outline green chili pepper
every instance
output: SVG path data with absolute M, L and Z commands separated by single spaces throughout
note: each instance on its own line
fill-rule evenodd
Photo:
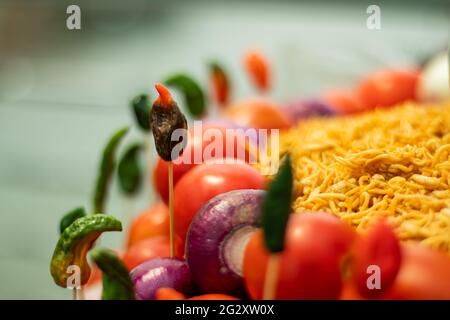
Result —
M 172 86 L 178 89 L 183 93 L 186 105 L 188 110 L 193 117 L 200 117 L 206 112 L 206 108 L 205 95 L 203 91 L 196 81 L 189 76 L 184 74 L 178 74 L 168 78 L 164 82 L 167 86 Z
M 145 94 L 140 94 L 134 98 L 131 102 L 131 106 L 133 110 L 136 122 L 140 128 L 144 131 L 150 131 L 150 112 L 152 104 L 149 95 Z
M 61 220 L 59 230 L 60 228 L 60 234 L 62 234 L 65 229 L 69 226 L 76 220 L 79 218 L 86 216 L 86 212 L 84 208 L 82 207 L 78 207 L 66 213 Z
M 94 213 L 99 213 L 104 211 L 104 206 L 110 181 L 113 175 L 115 167 L 115 153 L 118 146 L 120 142 L 123 137 L 127 132 L 129 128 L 125 127 L 115 132 L 104 149 L 101 162 L 99 174 L 97 178 L 96 186 L 94 195 L 93 200 L 93 205 Z
M 63 231 L 57 244 L 54 251 L 51 262 L 50 267 L 51 274 L 56 284 L 62 287 L 67 287 L 67 282 L 70 275 L 68 272 L 68 266 L 78 266 L 80 269 L 80 285 L 85 284 L 88 280 L 91 272 L 86 255 L 102 232 L 111 231 L 122 231 L 122 226 L 121 222 L 112 216 L 103 214 L 101 215 L 89 215 L 76 220 Z
M 143 149 L 143 145 L 140 143 L 136 143 L 128 147 L 124 154 L 119 161 L 118 168 L 118 172 L 119 184 L 123 192 L 127 194 L 131 195 L 137 192 L 141 186 L 142 176 L 141 168 L 140 168 L 138 160 L 138 153 Z
M 291 212 L 291 206 L 293 187 L 293 176 L 290 155 L 288 154 L 281 165 L 277 174 L 268 186 L 268 191 L 262 206 L 262 212 L 261 223 L 263 230 L 266 247 L 273 253 L 280 252 L 284 249 L 284 240 L 287 223 Z
M 102 279 L 103 285 L 102 300 L 135 300 L 134 286 L 129 274 L 127 267 L 124 264 L 118 257 L 115 252 L 109 249 L 98 248 L 93 250 L 91 254 L 92 259 L 102 272 Z

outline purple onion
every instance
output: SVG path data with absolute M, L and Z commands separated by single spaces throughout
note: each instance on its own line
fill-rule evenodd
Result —
M 283 109 L 286 115 L 296 124 L 299 120 L 306 119 L 312 117 L 317 117 L 332 116 L 336 115 L 336 111 L 332 107 L 325 103 L 319 100 L 299 100 L 288 103 Z
M 131 271 L 130 275 L 135 287 L 136 295 L 136 299 L 141 300 L 151 300 L 155 299 L 156 291 L 161 288 L 172 288 L 182 293 L 188 294 L 193 291 L 193 285 L 191 273 L 186 262 L 178 259 L 170 258 L 155 258 L 142 263 Z
M 186 252 L 187 260 L 196 284 L 204 293 L 226 293 L 236 295 L 241 295 L 245 293 L 242 277 L 242 267 L 245 248 L 259 221 L 260 210 L 265 194 L 265 190 L 254 190 L 247 189 L 228 192 L 217 196 L 210 200 L 198 211 L 191 224 L 187 235 Z

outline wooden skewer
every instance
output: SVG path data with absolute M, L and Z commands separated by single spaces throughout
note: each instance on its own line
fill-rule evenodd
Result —
M 78 292 L 78 299 L 81 300 L 85 300 L 84 289 L 84 288 L 85 287 L 81 286 Z
M 173 179 L 173 165 L 172 161 L 168 161 L 168 169 L 169 191 L 169 202 L 170 224 L 170 256 L 172 259 L 175 255 L 174 250 L 174 200 Z
M 266 272 L 265 277 L 263 292 L 263 300 L 274 300 L 276 296 L 277 285 L 279 266 L 280 254 L 276 253 L 272 253 L 269 257 L 269 259 Z

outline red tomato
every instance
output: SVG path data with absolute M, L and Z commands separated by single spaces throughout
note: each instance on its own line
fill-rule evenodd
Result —
M 365 235 L 358 237 L 354 244 L 353 255 L 353 275 L 356 286 L 363 297 L 373 297 L 381 295 L 388 290 L 394 281 L 400 268 L 401 258 L 401 251 L 399 241 L 391 227 L 382 220 L 374 225 Z M 380 288 L 375 288 L 369 289 L 367 282 L 371 276 L 376 276 L 379 270 Z M 371 267 L 379 268 L 372 271 L 369 268 Z
M 391 288 L 379 298 L 391 300 L 450 300 L 450 257 L 445 253 L 415 244 L 401 245 L 402 255 L 402 261 L 399 272 Z M 346 284 L 342 293 L 341 299 L 348 300 L 363 299 L 356 288 L 353 282 L 349 281 Z
M 187 297 L 183 294 L 171 288 L 161 288 L 159 289 L 158 289 L 155 296 L 157 301 L 158 300 L 239 300 L 239 299 L 229 295 L 223 294 L 207 294 L 196 296 L 189 298 L 185 298 Z
M 371 109 L 377 107 L 388 107 L 409 100 L 416 100 L 416 85 L 418 80 L 419 72 L 418 70 L 397 70 L 385 69 L 372 73 L 361 81 L 357 89 L 358 94 L 365 108 Z
M 225 110 L 224 114 L 228 118 L 243 126 L 259 129 L 278 129 L 282 130 L 291 127 L 291 123 L 287 117 L 283 112 L 281 107 L 276 104 L 266 100 L 260 99 L 249 99 L 231 106 Z
M 229 295 L 223 294 L 204 294 L 206 295 L 201 295 L 192 297 L 187 300 L 240 300 L 237 298 Z
M 323 96 L 324 101 L 335 109 L 338 113 L 345 114 L 350 114 L 359 112 L 363 111 L 363 107 L 357 95 L 353 91 L 344 89 L 334 89 L 336 90 L 331 90 L 325 93 Z
M 249 141 L 242 142 L 238 137 L 233 137 L 233 142 L 228 142 L 226 133 L 227 125 L 211 124 L 203 124 L 201 129 L 190 128 L 187 145 L 181 157 L 173 163 L 173 181 L 175 186 L 184 174 L 185 174 L 194 167 L 212 158 L 217 158 L 220 156 L 226 157 L 227 153 L 231 157 L 237 158 L 241 153 L 245 155 L 245 161 L 249 161 Z M 167 205 L 169 200 L 168 185 L 168 163 L 159 158 L 155 168 L 153 177 L 156 189 L 164 201 Z M 215 140 L 206 133 L 221 134 L 224 138 L 222 144 L 223 154 L 216 154 L 215 150 L 207 151 L 214 148 Z M 232 143 L 234 150 L 227 150 L 227 145 Z M 215 130 L 210 132 L 210 129 Z
M 285 249 L 281 254 L 276 294 L 276 299 L 335 299 L 339 297 L 342 285 L 341 274 L 341 262 L 350 249 L 355 236 L 354 231 L 342 221 L 328 214 L 320 213 L 313 213 L 293 214 L 290 218 L 287 229 Z M 261 231 L 257 231 L 251 238 L 245 251 L 243 268 L 244 280 L 247 290 L 251 298 L 261 300 L 269 253 L 265 248 Z
M 158 236 L 143 240 L 142 240 L 129 247 L 127 251 L 124 256 L 123 260 L 126 266 L 131 270 L 143 262 L 153 258 L 160 257 L 168 257 L 170 254 L 170 248 L 169 237 L 165 236 Z
M 393 286 L 383 298 L 388 299 L 439 299 L 450 300 L 450 255 L 430 248 L 422 247 L 418 245 L 404 245 L 402 248 L 402 265 L 399 273 Z
M 270 73 L 269 64 L 267 60 L 260 52 L 254 51 L 250 51 L 245 54 L 244 59 L 244 66 L 251 79 L 254 83 L 256 87 L 262 91 L 267 91 L 270 86 Z
M 141 240 L 149 238 L 156 236 L 169 236 L 169 214 L 168 209 L 163 203 L 159 203 L 145 210 L 133 219 L 128 234 L 128 242 L 127 246 L 129 247 Z
M 158 300 L 185 300 L 186 298 L 187 297 L 183 294 L 172 288 L 160 288 L 156 291 L 155 295 L 155 299 Z
M 246 164 L 243 163 L 239 164 L 205 164 L 198 166 L 190 171 L 180 180 L 175 189 L 174 194 L 175 231 L 181 242 L 177 247 L 183 249 L 177 252 L 177 257 L 183 257 L 184 253 L 184 244 L 188 228 L 194 216 L 201 207 L 210 199 L 222 193 L 234 190 L 243 189 L 263 189 L 265 185 L 265 180 L 256 169 Z

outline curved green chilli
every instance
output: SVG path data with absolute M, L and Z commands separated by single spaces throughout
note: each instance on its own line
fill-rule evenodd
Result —
M 121 140 L 130 128 L 128 127 L 124 127 L 114 133 L 115 134 L 111 137 L 103 151 L 99 174 L 98 175 L 96 183 L 96 186 L 93 198 L 93 208 L 94 212 L 103 212 L 105 200 L 107 196 L 107 193 L 111 178 L 114 172 L 115 166 L 115 153 L 118 146 Z
M 197 117 L 201 116 L 205 113 L 206 109 L 205 95 L 202 89 L 195 80 L 187 75 L 183 74 L 179 74 L 172 76 L 165 80 L 164 83 L 169 86 L 172 86 L 180 90 L 184 95 L 185 102 L 188 110 L 192 116 Z
M 136 143 L 129 146 L 119 161 L 118 168 L 118 172 L 119 184 L 123 192 L 130 195 L 138 191 L 141 185 L 142 179 L 142 174 L 140 166 L 139 167 L 138 156 L 139 152 L 143 149 L 143 145 L 140 143 Z
M 269 251 L 274 252 L 281 252 L 284 248 L 284 241 L 287 223 L 291 212 L 291 207 L 293 187 L 293 175 L 290 156 L 288 153 L 280 167 L 278 173 L 269 184 L 266 196 L 262 206 L 261 224 L 263 229 L 265 244 Z
M 79 218 L 86 216 L 86 212 L 84 208 L 82 207 L 78 207 L 66 213 L 63 217 L 60 222 L 59 230 L 61 235 L 65 229 L 69 226 L 76 220 Z
M 127 267 L 124 264 L 118 257 L 115 252 L 109 249 L 98 248 L 93 250 L 91 254 L 92 259 L 102 272 L 102 280 L 103 284 L 102 299 L 105 300 L 134 300 L 135 298 L 134 286 L 129 274 Z
M 131 106 L 133 110 L 136 121 L 138 125 L 142 130 L 147 132 L 151 130 L 150 125 L 150 112 L 152 104 L 149 95 L 145 94 L 140 94 L 134 98 L 131 102 Z
M 87 253 L 101 233 L 108 231 L 122 231 L 122 223 L 111 215 L 99 214 L 97 215 L 90 215 L 77 219 L 63 231 L 56 245 L 51 261 L 50 268 L 51 274 L 56 284 L 62 287 L 67 287 L 67 280 L 72 275 L 67 272 L 68 266 L 78 266 L 81 272 L 80 276 L 81 284 L 85 284 L 88 280 L 91 272 L 87 260 Z

